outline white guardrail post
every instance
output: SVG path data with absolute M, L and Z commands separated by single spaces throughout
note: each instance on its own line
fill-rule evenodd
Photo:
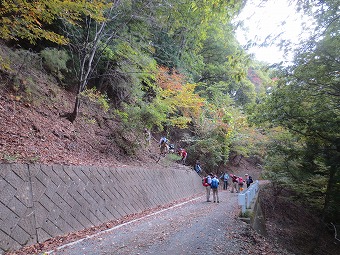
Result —
M 241 207 L 242 214 L 243 213 L 245 213 L 246 209 L 247 209 L 251 208 L 251 204 L 257 193 L 259 189 L 259 182 L 257 179 L 253 184 L 249 186 L 249 188 L 242 192 L 238 194 L 238 203 Z
M 246 210 L 246 197 L 244 193 L 239 193 L 238 198 L 238 203 L 241 207 L 242 212 L 243 214 Z

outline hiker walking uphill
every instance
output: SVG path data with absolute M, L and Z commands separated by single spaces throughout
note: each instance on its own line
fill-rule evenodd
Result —
M 161 137 L 160 142 L 159 140 L 160 154 L 162 156 L 166 156 L 166 155 L 169 151 L 169 144 L 168 146 L 169 140 L 165 137 Z
M 216 175 L 215 174 L 211 181 L 211 188 L 213 192 L 213 201 L 215 204 L 216 200 L 218 204 L 219 203 L 218 188 L 219 184 L 219 180 L 218 180 Z
M 167 138 L 164 136 L 163 136 L 160 138 L 159 145 L 163 145 L 161 144 L 165 143 L 167 144 L 169 142 Z
M 180 148 L 178 152 L 179 156 L 181 156 L 181 163 L 185 165 L 187 156 L 187 153 L 185 149 L 181 148 Z
M 151 134 L 150 130 L 149 130 L 146 128 L 144 128 L 144 135 L 145 143 L 147 147 L 150 146 L 151 142 Z

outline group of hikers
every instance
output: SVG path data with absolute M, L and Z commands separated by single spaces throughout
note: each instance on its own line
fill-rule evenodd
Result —
M 166 156 L 167 153 L 175 153 L 175 146 L 174 144 L 170 144 L 170 141 L 164 136 L 162 136 L 159 141 L 160 155 L 161 156 Z M 181 158 L 180 162 L 185 165 L 188 153 L 187 152 L 184 148 L 179 148 L 177 151 L 177 153 Z M 144 128 L 144 138 L 147 146 L 150 146 L 152 136 L 150 130 L 146 128 Z
M 162 138 L 161 136 L 159 143 L 160 151 L 160 155 L 164 156 L 168 153 L 170 152 L 174 153 L 175 152 L 175 148 L 174 144 L 170 144 L 168 139 L 167 138 L 163 136 Z M 185 165 L 186 163 L 187 155 L 188 155 L 186 150 L 182 148 L 179 148 L 177 152 L 177 153 L 181 158 L 180 162 Z
M 207 202 L 211 202 L 210 197 L 211 190 L 212 190 L 213 202 L 219 203 L 218 191 L 219 183 L 220 178 L 223 182 L 223 190 L 228 190 L 229 179 L 231 179 L 231 193 L 237 192 L 236 193 L 242 192 L 244 188 L 244 183 L 248 189 L 252 182 L 253 184 L 253 180 L 250 175 L 246 174 L 244 178 L 233 174 L 229 174 L 225 172 L 218 178 L 216 174 L 210 173 L 202 179 L 203 186 L 206 186 Z M 160 155 L 166 156 L 165 155 L 170 152 L 175 153 L 175 146 L 169 142 L 169 140 L 164 136 L 162 136 L 159 141 Z M 181 158 L 180 162 L 183 164 L 186 164 L 187 154 L 186 150 L 182 148 L 177 149 L 177 153 Z M 202 170 L 199 159 L 197 159 L 194 166 L 194 170 L 201 176 Z
M 231 191 L 233 194 L 236 190 L 236 193 L 243 191 L 243 187 L 245 183 L 247 188 L 254 182 L 252 178 L 249 174 L 245 174 L 245 178 L 240 177 L 242 176 L 237 176 L 233 174 L 229 174 L 225 172 L 218 179 L 217 176 L 210 173 L 202 179 L 202 183 L 206 188 L 206 194 L 207 202 L 211 202 L 210 197 L 210 195 L 212 189 L 213 196 L 213 200 L 214 204 L 215 202 L 219 203 L 218 191 L 219 183 L 219 179 L 223 180 L 223 190 L 227 190 L 228 188 L 228 184 L 230 178 L 232 183 L 231 186 Z

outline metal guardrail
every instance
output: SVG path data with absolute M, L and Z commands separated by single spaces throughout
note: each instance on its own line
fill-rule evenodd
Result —
M 240 204 L 242 213 L 245 213 L 246 209 L 250 209 L 253 201 L 256 197 L 257 192 L 258 194 L 259 188 L 259 182 L 257 179 L 254 183 L 249 186 L 249 188 L 239 193 L 238 198 L 238 204 L 239 206 Z

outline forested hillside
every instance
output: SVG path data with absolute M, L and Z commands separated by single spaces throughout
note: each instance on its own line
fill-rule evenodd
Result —
M 298 1 L 299 10 L 316 18 L 310 37 L 302 41 L 290 66 L 268 66 L 253 59 L 235 38 L 236 23 L 232 21 L 242 9 L 245 1 L 200 0 L 194 1 L 155 0 L 79 1 L 19 1 L 3 0 L 0 5 L 1 20 L 0 80 L 0 120 L 2 126 L 0 136 L 0 162 L 33 162 L 73 164 L 99 164 L 103 165 L 142 164 L 153 161 L 157 151 L 145 143 L 145 129 L 150 130 L 155 142 L 164 134 L 172 142 L 188 151 L 188 165 L 193 165 L 197 158 L 202 162 L 203 168 L 217 172 L 238 162 L 241 158 L 251 158 L 263 171 L 263 177 L 271 180 L 277 197 L 289 194 L 288 201 L 304 201 L 315 211 L 320 220 L 319 226 L 335 237 L 334 242 L 339 246 L 340 196 L 340 157 L 339 72 L 340 68 L 339 29 L 339 1 Z M 288 52 L 291 46 L 283 40 L 280 45 Z
M 34 96 L 35 90 L 44 90 L 44 86 L 34 72 L 45 73 L 54 76 L 59 86 L 46 93 L 57 100 L 62 94 L 61 88 L 73 93 L 75 99 L 65 100 L 64 106 L 55 106 L 65 125 L 74 127 L 86 116 L 88 123 L 103 125 L 101 118 L 94 117 L 98 112 L 81 113 L 83 104 L 91 100 L 102 107 L 102 112 L 106 114 L 105 121 L 118 121 L 119 125 L 114 133 L 119 135 L 110 138 L 121 147 L 129 147 L 125 153 L 134 154 L 139 145 L 145 127 L 153 133 L 162 132 L 181 147 L 185 147 L 191 156 L 191 164 L 198 155 L 208 168 L 216 168 L 227 163 L 231 152 L 235 155 L 251 156 L 257 153 L 253 144 L 246 144 L 243 133 L 252 133 L 251 138 L 254 142 L 259 134 L 248 127 L 243 108 L 256 101 L 257 94 L 265 93 L 267 87 L 272 86 L 272 81 L 262 67 L 258 65 L 251 70 L 263 79 L 257 79 L 256 88 L 247 75 L 252 61 L 236 40 L 231 22 L 242 6 L 242 1 L 229 2 L 219 1 L 189 1 L 181 3 L 161 1 L 118 1 L 106 4 L 104 0 L 89 3 L 61 1 L 37 4 L 23 2 L 17 7 L 10 1 L 4 1 L 2 12 L 4 16 L 2 20 L 3 28 L 0 33 L 6 44 L 14 49 L 15 53 L 10 53 L 4 48 L 2 56 L 3 86 L 18 101 L 28 101 L 28 104 L 39 103 Z M 123 132 L 136 134 L 134 141 L 117 141 Z M 6 157 L 14 157 L 15 152 L 8 152 Z M 66 12 L 59 14 L 61 6 Z M 52 102 L 44 102 L 45 105 L 52 106 Z M 107 144 L 100 149 L 106 151 Z

